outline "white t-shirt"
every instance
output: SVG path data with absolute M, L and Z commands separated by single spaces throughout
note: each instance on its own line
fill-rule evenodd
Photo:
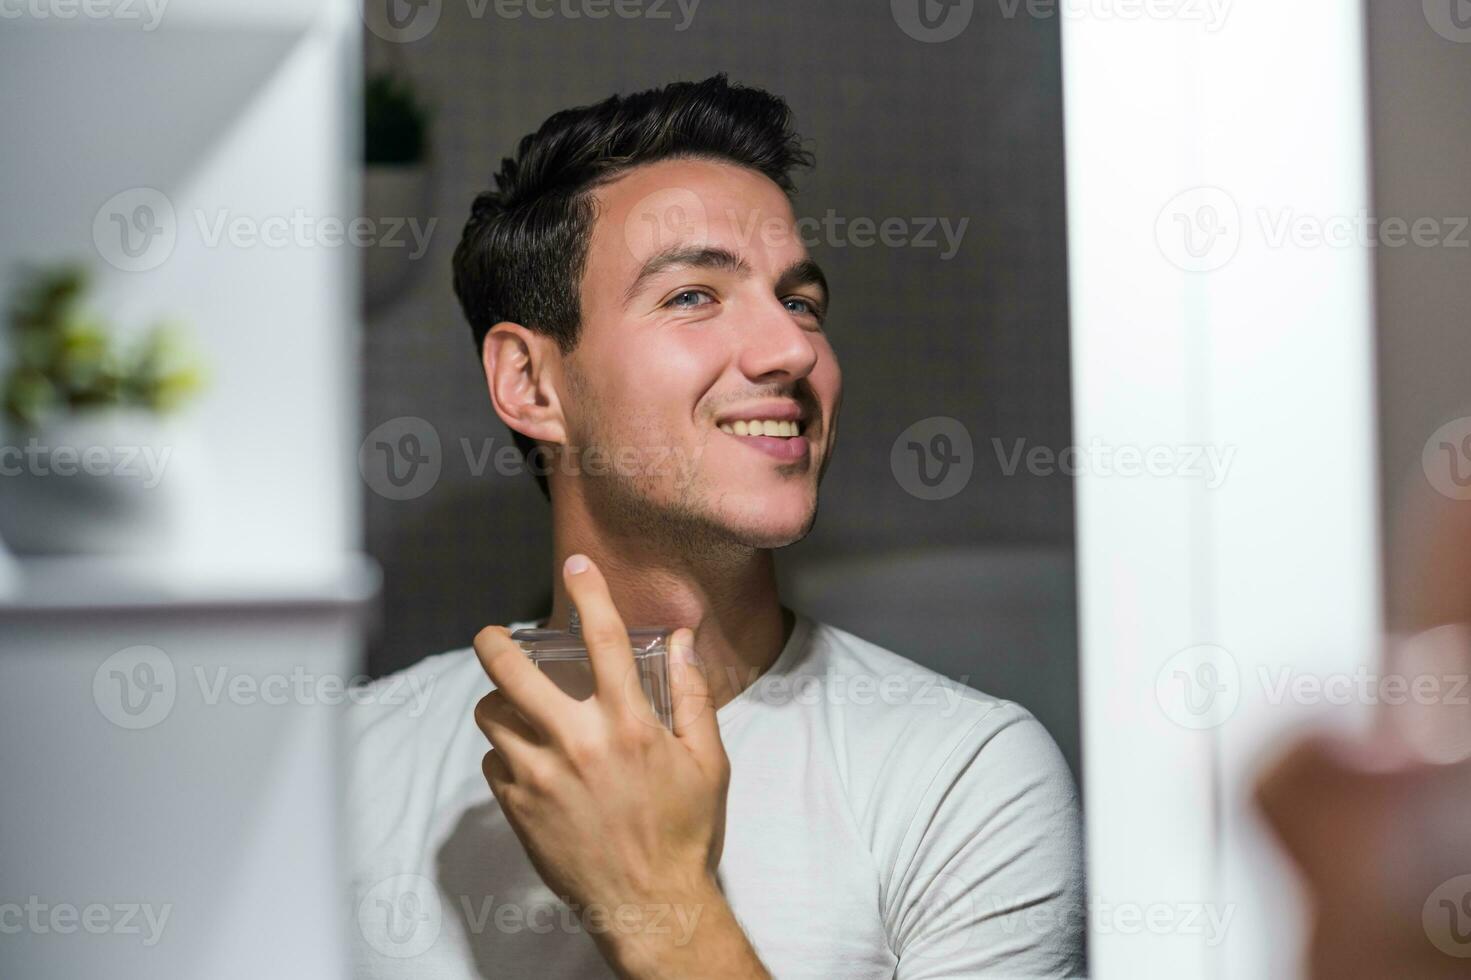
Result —
M 1072 777 L 1047 731 L 1024 707 L 974 691 L 864 640 L 798 612 L 791 636 L 769 671 L 717 712 L 731 768 L 725 840 L 719 875 L 727 900 L 774 977 L 858 980 L 982 977 L 1081 977 L 1083 904 L 1080 828 Z M 493 687 L 469 648 L 432 657 L 359 690 L 349 713 L 351 759 L 348 812 L 353 955 L 356 977 L 452 980 L 475 978 L 579 978 L 612 976 L 576 913 L 542 884 L 486 785 L 480 762 L 489 745 L 473 720 L 474 704 Z M 677 940 L 689 934 L 693 910 L 625 909 L 585 910 L 594 928 L 664 928 Z

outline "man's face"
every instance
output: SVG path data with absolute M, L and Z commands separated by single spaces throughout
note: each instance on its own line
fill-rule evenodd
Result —
M 590 507 L 609 520 L 632 521 L 643 531 L 691 532 L 764 549 L 799 541 L 815 520 L 818 484 L 831 456 L 841 395 L 841 371 L 822 324 L 828 300 L 822 278 L 802 244 L 789 203 L 780 188 L 762 174 L 732 165 L 702 160 L 670 160 L 639 167 L 595 191 L 596 215 L 581 289 L 582 331 L 578 346 L 565 361 L 569 397 L 564 400 L 568 439 L 579 450 L 599 446 L 608 462 L 600 476 L 580 481 Z M 738 419 L 749 434 L 757 420 L 798 436 L 731 434 Z

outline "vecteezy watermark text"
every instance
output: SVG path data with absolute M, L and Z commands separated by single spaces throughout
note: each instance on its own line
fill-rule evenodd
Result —
M 442 932 L 446 898 L 452 898 L 465 932 L 469 935 L 535 933 L 648 935 L 669 937 L 677 947 L 689 944 L 704 909 L 702 904 L 629 902 L 610 904 L 596 902 L 583 904 L 550 896 L 540 901 L 498 901 L 494 895 L 443 896 L 438 885 L 428 877 L 412 872 L 385 877 L 364 890 L 358 905 L 358 925 L 363 936 L 374 949 L 385 956 L 402 959 L 417 957 L 433 947 Z
M 197 663 L 186 677 L 193 677 L 199 702 L 210 708 L 221 705 L 278 707 L 291 705 L 334 707 L 347 704 L 405 705 L 411 719 L 421 716 L 427 708 L 435 681 L 407 672 L 371 681 L 366 675 L 347 676 L 311 671 L 299 664 L 286 671 L 247 671 L 226 663 L 209 667 Z M 180 694 L 180 675 L 173 658 L 157 646 L 139 645 L 116 651 L 99 665 L 93 675 L 93 700 L 102 715 L 118 727 L 133 730 L 149 729 L 161 723 L 171 714 Z
M 1471 706 L 1471 674 L 1454 671 L 1379 672 L 1361 664 L 1343 671 L 1306 671 L 1289 664 L 1258 664 L 1254 673 L 1244 672 L 1234 653 L 1218 645 L 1202 644 L 1180 650 L 1167 659 L 1156 675 L 1155 690 L 1157 701 L 1166 717 L 1182 727 L 1199 730 L 1216 728 L 1231 720 L 1242 700 L 1250 695 L 1259 703 L 1275 708 L 1287 704 L 1309 707 L 1363 705 Z
M 23 901 L 0 902 L 0 934 L 69 935 L 80 931 L 93 935 L 141 935 L 143 947 L 153 947 L 160 941 L 173 907 L 172 903 L 156 906 L 150 903 L 122 902 L 93 902 L 80 906 L 67 902 L 48 902 L 32 894 Z
M 499 443 L 495 437 L 487 437 L 477 442 L 461 436 L 459 445 L 467 473 L 479 479 L 489 471 L 512 479 L 528 472 L 545 478 L 555 472 L 571 476 L 642 478 L 673 475 L 678 489 L 690 486 L 704 452 L 701 445 L 689 450 L 676 446 L 560 446 L 554 451 L 538 444 L 527 457 L 511 439 Z M 365 438 L 359 450 L 359 471 L 369 489 L 389 500 L 410 500 L 423 496 L 435 487 L 446 464 L 446 453 L 436 427 L 419 416 L 401 416 L 377 425 Z
M 1136 478 L 1141 476 L 1204 479 L 1207 489 L 1216 489 L 1224 483 L 1237 447 L 1193 444 L 1137 446 L 1133 445 L 1110 446 L 1095 438 L 1087 447 L 1068 446 L 1058 450 L 1042 445 L 1028 446 L 1025 438 L 1013 439 L 1009 447 L 1001 438 L 991 439 L 998 464 L 1004 476 L 1011 477 L 1023 468 L 1031 476 L 1050 476 L 1057 472 L 1070 477 L 1079 476 Z
M 1053 19 L 1111 21 L 1129 22 L 1150 20 L 1163 21 L 1198 22 L 1209 32 L 1214 33 L 1223 27 L 1234 0 L 997 0 L 1003 17 L 1009 20 L 1022 13 L 1033 19 Z
M 0 446 L 0 478 L 25 475 L 45 477 L 112 476 L 140 480 L 142 488 L 153 489 L 162 481 L 165 468 L 172 453 L 172 446 L 111 446 L 97 445 L 43 444 L 37 436 L 30 436 L 25 446 Z
M 107 20 L 121 22 L 142 22 L 141 31 L 153 32 L 159 25 L 170 0 L 0 0 L 0 21 L 27 18 L 38 20 Z

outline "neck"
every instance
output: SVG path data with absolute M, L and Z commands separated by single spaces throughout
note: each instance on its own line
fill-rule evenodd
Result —
M 724 705 L 752 683 L 775 661 L 795 625 L 795 616 L 780 605 L 771 550 L 758 548 L 720 549 L 717 555 L 703 554 L 701 549 L 608 530 L 587 520 L 570 520 L 554 505 L 552 563 L 553 600 L 547 628 L 566 629 L 573 606 L 562 582 L 561 565 L 571 554 L 582 553 L 594 561 L 606 579 L 614 603 L 626 627 L 690 627 L 694 632 L 694 649 L 703 666 L 716 708 Z

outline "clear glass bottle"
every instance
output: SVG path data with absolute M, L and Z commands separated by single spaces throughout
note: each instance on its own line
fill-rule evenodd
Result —
M 515 630 L 511 635 L 535 665 L 565 692 L 579 701 L 592 695 L 595 687 L 587 645 L 582 636 L 578 612 L 573 609 L 567 631 L 533 628 Z M 635 668 L 623 690 L 639 716 L 672 729 L 672 702 L 669 684 L 668 655 L 668 638 L 675 630 L 671 627 L 628 628 Z M 647 701 L 643 703 L 632 694 L 640 689 Z

